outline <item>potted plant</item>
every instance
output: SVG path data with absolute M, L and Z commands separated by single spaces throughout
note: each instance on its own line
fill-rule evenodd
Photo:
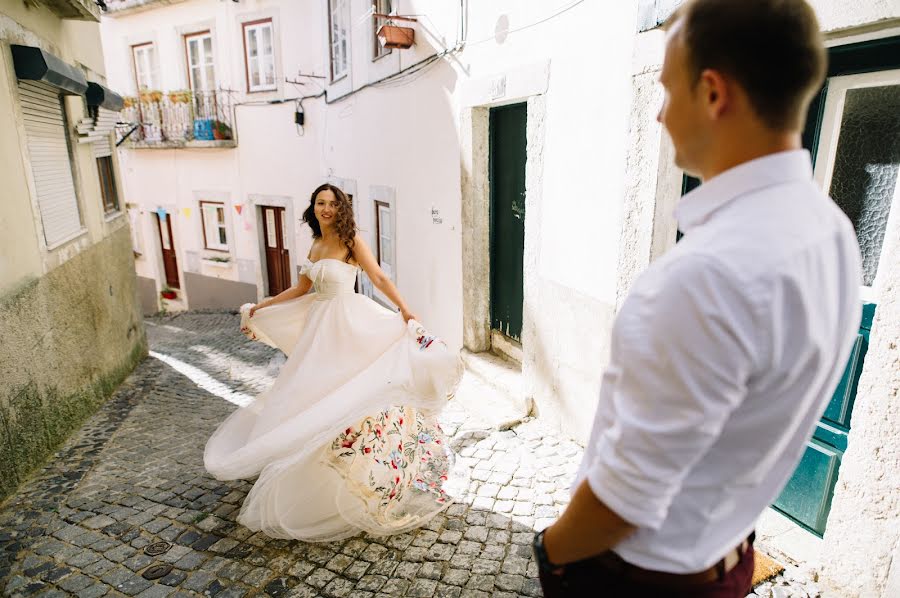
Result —
M 217 120 L 213 123 L 213 133 L 214 139 L 219 140 L 228 140 L 232 138 L 232 132 L 230 127 L 225 123 L 221 121 Z
M 170 103 L 177 104 L 182 103 L 187 104 L 191 103 L 192 99 L 192 92 L 186 89 L 180 90 L 170 91 L 168 95 Z
M 142 89 L 139 95 L 141 103 L 157 103 L 161 101 L 163 96 L 162 91 L 156 90 Z
M 166 285 L 161 291 L 161 295 L 164 299 L 173 300 L 177 297 L 176 291 Z

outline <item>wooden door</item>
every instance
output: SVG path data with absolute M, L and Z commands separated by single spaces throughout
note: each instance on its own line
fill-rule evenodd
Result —
M 520 340 L 523 320 L 523 266 L 525 205 L 526 127 L 526 103 L 490 109 L 490 229 L 491 327 L 512 339 Z
M 180 289 L 176 254 L 174 247 L 174 238 L 172 232 L 171 218 L 168 214 L 162 215 L 157 213 L 156 218 L 159 235 L 166 281 L 166 284 L 173 289 Z
M 262 206 L 263 236 L 265 250 L 268 281 L 268 295 L 274 296 L 291 287 L 290 264 L 289 252 L 286 246 L 287 235 L 285 217 L 285 209 L 280 207 Z

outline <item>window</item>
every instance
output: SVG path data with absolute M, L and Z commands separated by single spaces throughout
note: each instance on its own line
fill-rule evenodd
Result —
M 212 250 L 224 251 L 228 251 L 225 217 L 225 208 L 223 203 L 200 201 L 205 247 Z
M 868 73 L 833 77 L 829 79 L 824 104 L 822 129 L 816 163 L 816 178 L 852 222 L 856 231 L 863 260 L 863 283 L 867 288 L 874 285 L 888 225 L 890 212 L 897 191 L 900 166 L 900 100 L 900 70 L 885 70 Z
M 193 93 L 214 91 L 216 87 L 212 37 L 210 31 L 185 36 L 186 55 L 187 61 L 189 86 Z
M 373 18 L 373 61 L 391 53 L 391 49 L 383 47 L 378 38 L 377 33 L 381 26 L 385 24 L 388 20 L 380 18 Z M 375 14 L 391 14 L 392 8 L 392 0 L 373 0 L 373 8 Z
M 96 158 L 99 174 L 101 192 L 105 213 L 108 214 L 119 211 L 119 201 L 114 174 L 113 162 L 111 156 L 105 156 Z
M 377 258 L 380 266 L 387 276 L 393 280 L 394 276 L 394 250 L 391 208 L 389 204 L 379 201 L 375 201 L 376 215 L 376 236 Z
M 248 92 L 270 91 L 277 89 L 275 66 L 274 45 L 274 33 L 273 24 L 271 19 L 260 20 L 243 24 L 244 37 L 245 65 Z
M 158 89 L 159 79 L 156 66 L 157 62 L 155 48 L 152 42 L 132 47 L 135 77 L 138 92 L 146 90 L 151 90 Z
M 23 80 L 18 82 L 18 88 L 30 164 L 46 244 L 51 249 L 79 235 L 83 229 L 80 211 L 74 184 L 72 155 L 67 132 L 68 124 L 64 103 L 57 89 L 41 82 Z
M 336 81 L 342 78 L 347 74 L 349 65 L 348 52 L 349 48 L 347 14 L 348 7 L 347 0 L 329 0 L 329 23 L 331 75 L 331 80 Z

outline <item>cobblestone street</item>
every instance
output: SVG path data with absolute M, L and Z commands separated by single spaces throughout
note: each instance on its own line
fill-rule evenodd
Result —
M 507 432 L 485 430 L 451 404 L 442 421 L 456 448 L 473 469 L 472 492 L 420 530 L 387 538 L 356 537 L 342 542 L 318 545 L 270 539 L 233 523 L 250 483 L 221 483 L 207 476 L 201 463 L 205 439 L 234 407 L 231 401 L 247 400 L 272 382 L 283 359 L 277 352 L 238 334 L 238 317 L 230 314 L 186 314 L 147 320 L 152 356 L 144 361 L 118 392 L 0 512 L 0 575 L 7 595 L 76 595 L 86 598 L 125 595 L 150 597 L 200 594 L 231 597 L 267 594 L 274 596 L 540 596 L 529 547 L 533 528 L 554 519 L 565 500 L 580 450 L 575 444 L 542 435 L 533 422 Z M 172 565 L 172 571 L 156 582 L 141 576 L 155 564 Z M 172 548 L 155 558 L 144 553 L 155 542 L 171 542 Z
M 327 545 L 268 539 L 233 522 L 250 484 L 246 482 L 219 483 L 204 472 L 201 454 L 207 437 L 232 409 L 272 383 L 283 359 L 278 352 L 240 336 L 236 315 L 190 313 L 147 320 L 151 354 L 116 393 L 0 511 L 0 585 L 7 595 L 76 596 L 87 598 L 123 595 L 149 597 L 202 595 L 228 597 L 260 595 L 312 597 L 317 596 L 515 597 L 541 595 L 530 547 L 533 530 L 552 522 L 568 499 L 568 490 L 582 451 L 576 444 L 547 434 L 532 420 L 505 431 L 489 429 L 452 402 L 441 421 L 455 448 L 473 472 L 469 493 L 423 529 L 382 539 L 364 535 Z M 799 584 L 793 589 L 781 578 L 765 588 L 783 587 L 778 596 L 808 596 Z M 159 541 L 171 544 L 161 555 L 148 554 Z M 161 564 L 161 579 L 149 580 L 142 576 Z

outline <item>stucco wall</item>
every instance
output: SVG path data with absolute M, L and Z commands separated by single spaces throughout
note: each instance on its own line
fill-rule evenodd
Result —
M 877 308 L 871 331 L 869 348 L 854 405 L 848 447 L 843 457 L 825 536 L 822 567 L 825 575 L 847 588 L 847 594 L 855 596 L 897 596 L 896 591 L 888 591 L 889 581 L 895 590 L 900 588 L 900 443 L 896 432 L 900 427 L 900 198 L 896 191 L 876 280 Z
M 106 50 L 110 84 L 129 93 L 135 89 L 129 45 L 151 41 L 157 45 L 162 90 L 187 88 L 183 34 L 203 28 L 212 31 L 217 83 L 220 88 L 234 91 L 236 149 L 130 149 L 126 143 L 119 148 L 125 198 L 136 209 L 140 254 L 135 263 L 139 276 L 156 281 L 155 295 L 166 284 L 154 211 L 163 207 L 172 217 L 172 229 L 182 290 L 187 308 L 208 308 L 215 302 L 203 286 L 186 282 L 215 278 L 242 290 L 241 299 L 257 301 L 267 294 L 258 205 L 282 205 L 287 208 L 287 246 L 293 267 L 306 256 L 311 242 L 308 228 L 298 222 L 310 192 L 326 178 L 321 167 L 324 128 L 318 101 L 304 101 L 307 124 L 301 131 L 294 124 L 295 102 L 283 100 L 313 93 L 319 88 L 312 79 L 302 79 L 306 86 L 286 84 L 284 79 L 297 80 L 297 73 L 321 73 L 323 66 L 319 44 L 323 3 L 300 3 L 281 0 L 266 0 L 237 4 L 206 0 L 193 0 L 171 5 L 158 5 L 143 11 L 105 17 L 101 29 Z M 277 91 L 246 94 L 241 22 L 257 17 L 273 17 L 276 31 Z M 229 249 L 227 253 L 205 250 L 199 200 L 224 202 Z M 228 264 L 207 264 L 203 258 L 228 256 Z M 249 299 L 245 289 L 252 284 L 259 292 Z
M 8 495 L 25 476 L 45 459 L 57 445 L 106 399 L 147 351 L 137 296 L 128 229 L 121 229 L 42 277 L 30 281 L 0 297 L 0 417 L 2 423 L 0 449 L 0 499 Z

